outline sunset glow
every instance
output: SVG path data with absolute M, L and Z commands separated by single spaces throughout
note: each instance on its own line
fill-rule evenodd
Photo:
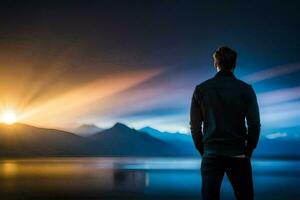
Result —
M 0 93 L 2 97 L 2 102 L 0 101 L 0 121 L 7 124 L 12 124 L 16 122 L 45 127 L 64 128 L 72 128 L 83 121 L 91 120 L 94 124 L 97 118 L 100 123 L 113 116 L 129 111 L 125 109 L 120 109 L 133 97 L 115 98 L 130 89 L 136 87 L 146 81 L 159 74 L 160 70 L 150 69 L 152 70 L 138 70 L 122 72 L 117 72 L 105 75 L 99 74 L 99 77 L 89 81 L 77 80 L 67 80 L 73 83 L 69 85 L 65 84 L 66 77 L 58 75 L 63 73 L 65 68 L 58 68 L 54 66 L 44 73 L 47 75 L 39 80 L 34 80 L 35 73 L 19 72 L 23 75 L 19 77 L 19 81 L 13 78 L 0 80 L 0 85 L 2 82 L 2 89 Z M 10 87 L 3 87 L 8 83 L 14 82 L 20 84 L 10 84 Z M 6 77 L 14 77 L 12 73 L 8 73 Z M 118 107 L 118 114 L 112 107 Z M 53 73 L 54 69 L 61 72 Z M 14 108 L 15 112 L 10 108 Z
M 184 6 L 173 1 L 148 5 L 132 6 L 127 3 L 118 8 L 116 3 L 97 1 L 90 3 L 74 4 L 74 9 L 57 1 L 45 5 L 41 2 L 28 7 L 10 0 L 8 5 L 2 5 L 0 40 L 0 122 L 11 123 L 16 122 L 46 128 L 60 129 L 71 132 L 82 124 L 91 124 L 104 128 L 109 128 L 117 122 L 121 122 L 133 128 L 140 129 L 148 125 L 161 131 L 189 133 L 189 112 L 192 93 L 196 85 L 214 76 L 216 71 L 212 62 L 212 54 L 220 46 L 227 45 L 238 52 L 238 63 L 234 72 L 236 77 L 251 84 L 257 94 L 261 114 L 262 128 L 268 129 L 276 127 L 299 127 L 300 109 L 300 82 L 299 41 L 298 11 L 295 6 L 294 17 L 289 17 L 292 11 L 288 9 L 280 11 L 260 9 L 254 4 L 258 14 L 254 15 L 251 7 L 243 12 L 234 8 L 229 16 L 222 7 L 200 1 L 195 5 L 188 3 Z M 217 12 L 223 16 L 221 26 L 216 26 L 221 21 L 213 15 Z M 246 15 L 232 21 L 232 15 Z M 5 114 L 5 121 L 2 116 L 9 111 L 14 114 Z M 210 7 L 214 7 L 214 13 L 210 12 Z M 222 32 L 228 28 L 233 32 Z M 231 8 L 224 3 L 225 8 Z M 271 17 L 259 18 L 266 15 Z
M 7 111 L 3 113 L 1 119 L 1 121 L 5 123 L 10 125 L 16 123 L 17 119 L 17 117 L 15 113 L 11 111 Z

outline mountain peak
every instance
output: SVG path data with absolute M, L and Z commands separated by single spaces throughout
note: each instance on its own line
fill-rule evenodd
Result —
M 146 131 L 146 129 L 150 130 L 154 130 L 158 131 L 158 130 L 150 126 L 146 126 L 142 128 L 139 130 L 145 129 Z
M 118 122 L 111 128 L 121 128 L 124 129 L 122 128 L 131 129 L 129 127 L 122 123 Z
M 150 133 L 159 134 L 163 133 L 158 130 L 149 126 L 145 126 L 147 127 L 144 127 L 138 130 L 145 132 L 152 134 Z

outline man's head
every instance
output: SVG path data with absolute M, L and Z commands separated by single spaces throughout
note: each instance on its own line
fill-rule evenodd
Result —
M 232 49 L 228 47 L 224 46 L 217 49 L 213 55 L 214 63 L 214 65 L 218 70 L 222 70 L 233 71 L 236 66 L 237 53 Z

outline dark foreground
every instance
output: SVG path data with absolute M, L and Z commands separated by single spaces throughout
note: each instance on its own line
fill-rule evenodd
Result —
M 32 159 L 0 160 L 0 191 L 1 199 L 185 199 L 201 199 L 200 192 L 201 183 L 199 167 L 202 160 L 192 159 L 177 159 L 155 158 L 136 159 L 134 158 L 45 158 L 41 159 Z M 255 199 L 259 200 L 272 199 L 300 199 L 300 160 L 254 160 L 252 164 L 254 172 L 255 192 Z M 233 193 L 231 188 L 227 179 L 225 177 L 222 187 L 222 199 L 233 199 Z

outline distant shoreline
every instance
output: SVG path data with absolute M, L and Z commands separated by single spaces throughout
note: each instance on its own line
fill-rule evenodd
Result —
M 45 156 L 0 156 L 0 160 L 13 159 L 38 159 L 57 158 L 107 158 L 126 159 L 201 159 L 201 157 L 193 156 L 186 157 L 182 156 L 165 156 L 167 157 L 159 156 L 122 156 L 102 155 L 98 155 L 100 156 L 92 155 L 75 155 L 77 156 L 71 155 L 49 155 Z M 278 156 L 274 157 L 270 156 L 260 156 L 258 157 L 253 157 L 250 159 L 255 160 L 299 160 L 300 162 L 300 157 L 294 156 Z

